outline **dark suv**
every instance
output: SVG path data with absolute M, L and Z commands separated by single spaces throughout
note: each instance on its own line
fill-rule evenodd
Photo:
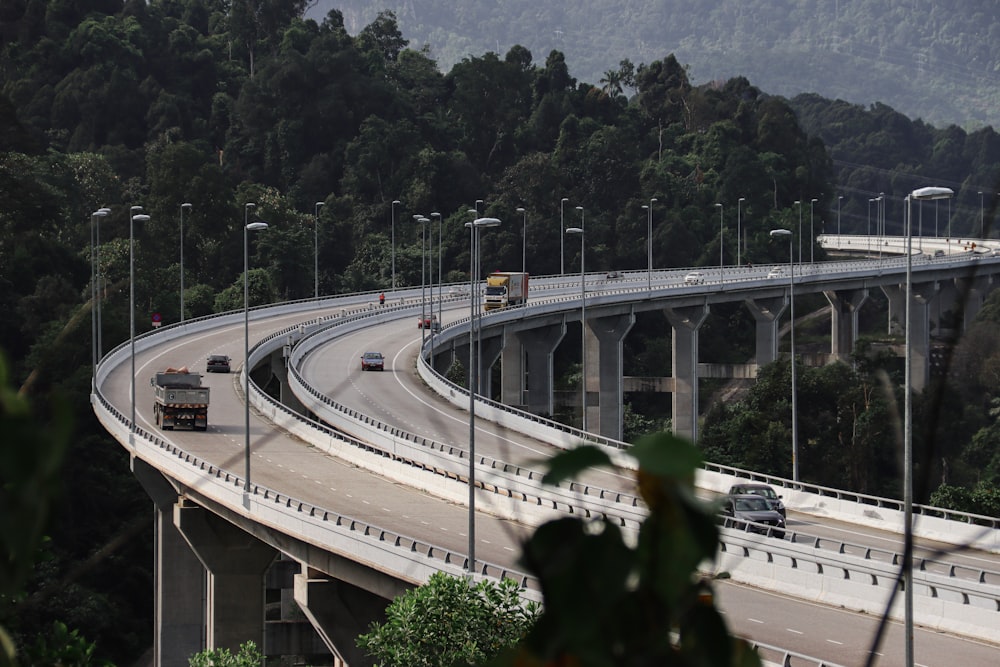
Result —
M 229 356 L 218 354 L 208 355 L 206 366 L 206 372 L 214 372 L 229 373 L 231 369 L 230 367 L 231 361 Z
M 753 494 L 729 495 L 724 498 L 721 512 L 725 527 L 763 534 L 768 534 L 779 539 L 783 539 L 785 534 L 785 519 L 776 511 L 771 509 L 763 497 Z
M 782 501 L 782 496 L 778 495 L 771 486 L 761 483 L 747 483 L 734 484 L 729 491 L 729 495 L 740 495 L 751 494 L 758 495 L 766 499 L 771 509 L 777 511 L 784 518 L 786 518 L 786 509 Z

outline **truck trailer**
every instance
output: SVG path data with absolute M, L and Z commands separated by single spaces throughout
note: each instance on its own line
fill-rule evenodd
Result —
M 529 274 L 521 272 L 495 272 L 487 275 L 484 303 L 484 309 L 487 311 L 495 309 L 521 305 L 527 303 Z
M 154 392 L 154 412 L 156 425 L 165 430 L 171 430 L 176 426 L 184 426 L 203 431 L 207 429 L 207 413 L 211 388 L 201 385 L 202 374 L 192 373 L 185 367 L 180 368 L 168 368 L 162 372 L 158 372 L 149 380 Z

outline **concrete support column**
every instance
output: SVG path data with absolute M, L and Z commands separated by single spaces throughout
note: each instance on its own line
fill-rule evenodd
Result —
M 286 345 L 281 349 L 277 350 L 270 355 L 270 373 L 278 380 L 279 390 L 279 399 L 282 404 L 290 409 L 303 414 L 307 413 L 306 409 L 291 390 L 288 379 L 287 362 L 291 349 L 290 345 Z
M 891 335 L 896 334 L 901 334 L 904 330 L 902 321 L 904 317 L 905 289 L 905 285 L 885 285 L 880 287 L 887 298 L 888 306 L 888 310 L 887 333 Z
M 199 506 L 186 502 L 174 505 L 174 523 L 208 572 L 206 649 L 227 648 L 235 652 L 245 642 L 252 640 L 266 653 L 264 642 L 264 572 L 276 556 L 276 551 L 253 536 Z
M 523 407 L 526 371 L 525 348 L 519 336 L 510 336 L 505 332 L 504 337 L 505 343 L 500 353 L 501 369 L 500 401 L 506 405 L 519 408 Z
M 698 330 L 711 311 L 707 303 L 700 306 L 695 306 L 663 309 L 672 329 L 672 363 L 674 383 L 674 392 L 672 396 L 672 421 L 674 434 L 697 441 L 698 411 Z
M 975 278 L 959 278 L 954 280 L 955 296 L 954 301 L 950 302 L 953 309 L 961 308 L 963 330 L 968 329 L 980 311 L 987 295 L 993 287 L 993 281 L 992 276 L 980 276 Z
M 566 330 L 565 319 L 559 323 L 542 327 L 517 331 L 514 336 L 508 336 L 507 340 L 518 339 L 523 350 L 525 366 L 524 392 L 525 396 L 525 408 L 532 414 L 550 416 L 554 414 L 554 375 L 553 364 L 554 352 L 565 336 Z M 504 402 L 508 402 L 505 397 Z
M 485 398 L 492 399 L 491 370 L 499 358 L 504 345 L 503 334 L 499 333 L 488 335 L 483 330 L 479 352 L 479 394 Z
M 868 297 L 868 289 L 857 289 L 838 291 L 823 291 L 832 308 L 831 329 L 831 355 L 842 360 L 848 358 L 854 348 L 858 335 L 858 320 L 860 308 Z
M 294 575 L 294 598 L 330 651 L 339 661 L 348 665 L 366 665 L 369 660 L 363 650 L 356 646 L 355 641 L 358 636 L 367 632 L 372 622 L 385 622 L 385 611 L 389 601 L 345 582 L 334 579 L 314 570 L 310 570 L 305 573 Z
M 930 342 L 929 338 L 931 306 L 938 296 L 938 282 L 933 282 L 912 284 L 911 323 L 910 341 L 911 349 L 912 371 L 911 377 L 913 389 L 920 391 L 924 389 L 930 377 Z M 898 326 L 901 333 L 905 331 L 905 285 L 891 287 L 887 286 L 882 288 L 891 302 L 897 302 Z
M 178 498 L 176 490 L 160 472 L 140 459 L 132 459 L 132 471 L 154 502 L 154 625 L 153 664 L 159 667 L 189 667 L 189 657 L 205 649 L 205 595 L 206 573 L 203 565 L 173 523 L 173 510 Z
M 623 314 L 588 318 L 588 340 L 592 335 L 595 340 L 597 351 L 597 363 L 588 365 L 588 372 L 596 365 L 596 373 L 590 372 L 597 384 L 598 405 L 592 408 L 588 405 L 588 425 L 591 431 L 597 432 L 606 437 L 622 440 L 623 431 L 622 387 L 623 383 L 622 341 L 634 324 L 635 320 L 634 311 Z M 587 382 L 589 395 L 592 379 L 588 377 Z
M 787 296 L 758 299 L 746 299 L 745 304 L 755 320 L 755 337 L 756 345 L 755 360 L 758 367 L 776 360 L 778 356 L 779 326 L 781 316 L 788 306 L 788 298 Z

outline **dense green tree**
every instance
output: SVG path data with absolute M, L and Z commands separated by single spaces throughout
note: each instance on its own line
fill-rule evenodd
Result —
M 474 583 L 439 572 L 432 575 L 425 584 L 393 600 L 387 608 L 385 622 L 373 624 L 369 632 L 358 637 L 358 645 L 384 667 L 448 667 L 467 664 L 485 664 L 495 658 L 500 652 L 517 644 L 532 626 L 540 611 L 536 604 L 521 602 L 519 584 L 508 578 L 498 583 L 484 579 Z

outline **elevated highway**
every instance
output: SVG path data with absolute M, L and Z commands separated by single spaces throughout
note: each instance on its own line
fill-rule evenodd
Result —
M 339 330 L 307 356 L 299 371 L 298 399 L 319 415 L 323 404 L 334 409 L 323 418 L 331 423 L 353 413 L 352 439 L 303 418 L 258 392 L 251 392 L 256 414 L 252 425 L 253 455 L 249 488 L 241 473 L 243 461 L 242 397 L 231 376 L 209 376 L 214 389 L 208 433 L 158 432 L 140 398 L 134 445 L 129 444 L 128 346 L 116 349 L 101 363 L 94 409 L 129 452 L 134 470 L 157 504 L 158 648 L 161 664 L 179 663 L 204 644 L 223 646 L 261 635 L 257 580 L 278 552 L 302 565 L 295 579 L 295 597 L 325 641 L 351 662 L 358 662 L 352 641 L 390 597 L 439 570 L 463 574 L 467 513 L 461 505 L 464 462 L 461 443 L 468 439 L 460 411 L 426 392 L 424 384 L 436 382 L 426 365 L 416 365 L 419 332 L 412 326 L 420 305 L 412 294 L 401 294 L 402 304 L 372 313 L 369 294 L 254 311 L 250 365 L 265 377 L 304 347 L 301 341 Z M 481 425 L 482 438 L 498 437 L 477 465 L 487 498 L 477 522 L 477 575 L 519 577 L 528 596 L 535 595 L 531 580 L 516 572 L 517 542 L 533 524 L 571 507 L 618 517 L 627 524 L 642 518 L 627 478 L 606 475 L 587 480 L 588 487 L 546 491 L 524 471 L 533 458 L 584 437 L 612 446 L 610 439 L 575 433 L 488 401 L 481 402 L 499 426 Z M 813 571 L 840 567 L 838 579 L 875 581 L 876 596 L 804 576 L 790 585 L 811 599 L 870 598 L 877 607 L 891 587 L 893 532 L 877 533 L 875 560 L 865 559 L 860 525 L 898 526 L 898 510 L 877 500 L 840 498 L 834 491 L 803 488 L 786 490 L 788 505 L 812 512 L 792 515 L 796 531 L 826 514 L 851 523 L 822 522 L 828 531 L 846 536 L 829 560 L 813 563 Z M 935 601 L 924 620 L 958 618 L 961 627 L 944 628 L 981 637 L 967 617 L 997 612 L 990 574 L 1000 569 L 986 551 L 997 528 L 953 532 L 953 520 L 933 530 L 939 539 L 974 540 L 985 548 L 957 567 L 957 581 L 936 573 L 917 580 Z M 209 352 L 241 356 L 242 313 L 168 328 L 137 340 L 138 385 L 159 366 L 184 364 L 196 369 Z M 816 561 L 816 547 L 725 532 L 723 566 L 745 571 L 754 584 L 785 579 L 773 563 Z M 741 599 L 740 607 L 794 609 L 800 602 L 726 585 L 720 597 L 735 630 L 765 643 L 822 656 L 825 639 L 812 639 L 800 647 L 787 628 L 747 619 L 727 605 L 727 598 Z M 996 648 L 928 632 L 916 644 L 926 654 L 977 656 Z M 872 632 L 869 618 L 830 609 L 821 614 L 843 615 L 820 626 L 849 630 L 859 652 Z M 388 374 L 356 372 L 358 351 L 375 341 L 392 353 Z M 718 491 L 736 471 L 706 472 L 704 486 Z M 957 614 L 970 603 L 941 601 L 952 597 L 974 599 L 978 612 Z M 666 271 L 657 281 L 677 287 L 677 275 Z M 827 660 L 853 665 L 840 650 Z M 798 611 L 797 619 L 819 617 L 819 611 Z M 635 300 L 620 284 L 609 291 Z M 573 302 L 553 288 L 553 301 Z M 447 435 L 455 423 L 460 435 Z M 740 565 L 729 559 L 742 552 Z M 444 397 L 457 390 L 443 386 Z

